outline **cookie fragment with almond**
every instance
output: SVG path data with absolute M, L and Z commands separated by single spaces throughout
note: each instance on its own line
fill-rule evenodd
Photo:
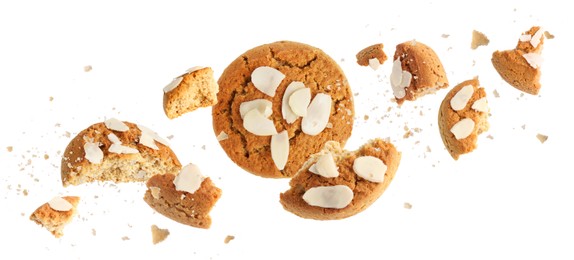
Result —
M 543 47 L 545 35 L 543 29 L 536 25 L 521 35 L 517 44 L 514 49 L 499 51 L 495 51 L 492 55 L 491 61 L 495 69 L 498 73 L 508 84 L 521 91 L 529 94 L 536 95 L 539 93 L 541 86 L 540 82 L 541 72 L 541 67 L 543 60 L 541 53 Z
M 290 189 L 280 194 L 280 202 L 286 210 L 302 218 L 321 220 L 334 220 L 350 217 L 366 209 L 381 196 L 393 179 L 400 163 L 401 153 L 390 143 L 381 139 L 373 139 L 355 151 L 344 150 L 339 143 L 332 141 L 327 142 L 321 151 L 310 156 L 300 170 L 290 181 Z
M 167 85 L 163 88 L 163 108 L 165 113 L 168 118 L 173 119 L 178 117 L 186 113 L 191 112 L 199 108 L 212 106 L 217 103 L 217 94 L 219 90 L 218 85 L 213 76 L 213 68 L 197 66 L 189 69 L 183 74 L 175 78 Z
M 77 207 L 81 198 L 74 196 L 67 196 L 61 197 L 57 196 L 39 207 L 30 215 L 29 219 L 45 228 L 57 238 L 58 238 L 64 235 L 63 231 L 64 227 L 72 221 L 77 212 Z
M 397 45 L 393 60 L 393 65 L 390 77 L 391 87 L 397 103 L 400 105 L 406 100 L 411 101 L 428 94 L 432 94 L 443 88 L 447 88 L 449 84 L 443 65 L 438 56 L 431 47 L 415 40 L 411 40 Z
M 384 46 L 381 42 L 367 47 L 363 49 L 356 54 L 357 63 L 362 66 L 370 66 L 373 70 L 377 70 L 387 59 L 387 56 L 383 50 Z
M 488 118 L 489 114 L 489 109 L 485 90 L 480 85 L 478 78 L 462 82 L 449 91 L 443 100 L 439 109 L 438 122 L 441 137 L 447 150 L 454 160 L 458 160 L 460 155 L 472 152 L 477 146 L 478 135 L 489 130 Z

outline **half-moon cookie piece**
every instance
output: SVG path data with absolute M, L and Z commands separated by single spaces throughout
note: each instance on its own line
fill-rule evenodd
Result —
M 303 218 L 322 220 L 333 220 L 347 218 L 365 210 L 381 196 L 393 179 L 400 163 L 401 155 L 392 144 L 381 139 L 373 139 L 355 151 L 343 150 L 339 143 L 332 141 L 326 143 L 321 151 L 312 155 L 290 182 L 290 189 L 280 195 L 280 202 L 287 211 Z

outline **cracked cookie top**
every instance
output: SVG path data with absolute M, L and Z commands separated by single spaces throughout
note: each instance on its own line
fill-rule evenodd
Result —
M 318 152 L 327 141 L 337 141 L 343 145 L 350 136 L 353 126 L 354 108 L 352 91 L 343 72 L 336 62 L 320 49 L 302 43 L 287 41 L 280 41 L 255 47 L 236 58 L 223 72 L 218 82 L 220 90 L 217 96 L 218 102 L 212 109 L 214 134 L 220 137 L 223 132 L 227 138 L 218 138 L 220 144 L 232 161 L 245 170 L 260 177 L 277 178 L 290 177 L 294 175 L 311 154 Z M 301 102 L 287 88 L 294 81 L 311 92 L 310 103 L 306 112 L 296 116 L 294 121 L 285 119 L 283 110 L 290 105 L 283 100 L 300 107 Z M 260 78 L 253 80 L 253 73 L 256 69 L 266 67 L 273 68 L 285 76 L 280 81 L 273 96 L 264 93 L 254 85 L 253 81 L 264 80 L 274 75 L 267 74 Z M 254 106 L 249 110 L 263 110 L 252 113 L 248 117 L 240 113 L 241 103 L 262 99 L 272 102 L 271 108 L 264 106 Z M 305 131 L 305 124 L 310 128 L 316 129 L 316 123 L 320 124 L 321 113 L 330 109 L 330 113 L 325 127 L 313 132 Z M 272 139 L 284 131 L 288 134 L 288 143 L 279 144 L 282 149 L 272 149 Z M 260 125 L 268 130 L 270 120 L 275 129 L 253 133 L 255 128 Z M 287 156 L 287 161 L 279 167 L 276 158 Z M 328 99 L 332 102 L 322 102 Z M 315 96 L 319 98 L 314 102 Z M 279 156 L 277 151 L 282 151 Z M 284 98 L 286 91 L 288 96 Z

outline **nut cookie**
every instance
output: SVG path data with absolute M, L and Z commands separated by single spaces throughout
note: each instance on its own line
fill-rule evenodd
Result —
M 492 55 L 491 61 L 494 67 L 501 77 L 510 85 L 523 92 L 534 95 L 538 94 L 541 87 L 540 80 L 541 73 L 540 68 L 542 61 L 541 53 L 544 41 L 544 32 L 540 27 L 535 26 L 522 34 L 515 49 L 500 51 L 495 51 Z
M 391 86 L 397 103 L 400 105 L 406 100 L 413 101 L 424 95 L 434 93 L 440 89 L 447 88 L 449 84 L 443 65 L 433 49 L 423 43 L 412 40 L 397 45 L 396 50 L 394 55 L 393 66 L 390 78 Z
M 312 155 L 290 182 L 290 189 L 280 195 L 280 202 L 286 210 L 303 218 L 322 220 L 333 220 L 346 218 L 354 215 L 366 209 L 380 197 L 393 179 L 400 163 L 401 155 L 392 144 L 381 139 L 373 139 L 355 151 L 347 151 L 342 149 L 339 143 L 333 141 L 327 142 L 321 151 Z
M 193 178 L 180 180 L 183 184 L 178 184 L 178 178 L 172 174 L 165 174 L 161 175 L 154 175 L 147 181 L 146 185 L 148 188 L 144 196 L 144 201 L 153 209 L 163 215 L 179 223 L 199 228 L 209 229 L 212 221 L 209 213 L 221 196 L 221 190 L 214 185 L 210 178 L 201 177 L 195 180 L 196 186 L 193 190 L 185 189 L 178 186 L 184 186 L 190 182 L 194 182 Z
M 374 44 L 363 49 L 356 54 L 357 63 L 362 66 L 370 66 L 373 70 L 377 70 L 387 59 L 387 57 L 383 49 L 384 45 L 381 43 L 377 43 L 379 44 Z
M 66 225 L 71 222 L 73 218 L 77 213 L 77 208 L 80 198 L 76 196 L 66 196 L 64 197 L 56 197 L 39 207 L 30 215 L 29 219 L 45 228 L 53 234 L 57 238 L 63 236 L 63 230 Z
M 485 90 L 480 85 L 478 78 L 462 82 L 449 91 L 443 100 L 439 109 L 438 122 L 441 137 L 445 146 L 453 159 L 458 160 L 459 156 L 463 154 L 469 153 L 477 147 L 477 139 L 479 134 L 486 132 L 489 128 L 488 118 L 489 110 Z
M 176 173 L 181 169 L 181 164 L 173 151 L 169 148 L 168 143 L 155 132 L 144 126 L 111 118 L 103 122 L 93 124 L 76 135 L 69 143 L 63 155 L 61 163 L 61 178 L 64 186 L 81 184 L 86 182 L 101 181 L 123 182 L 144 181 L 157 174 Z
M 207 107 L 212 106 L 217 103 L 217 98 L 218 86 L 213 76 L 213 70 L 209 67 L 194 67 L 187 70 L 184 74 L 177 77 L 164 88 L 163 103 L 163 108 L 165 113 L 168 118 L 172 119 L 202 107 Z
M 292 177 L 310 155 L 319 151 L 327 141 L 333 140 L 344 144 L 350 136 L 353 125 L 354 108 L 352 91 L 343 72 L 336 62 L 320 49 L 301 43 L 289 41 L 280 41 L 259 46 L 249 50 L 233 61 L 223 72 L 218 81 L 220 90 L 217 96 L 219 102 L 212 108 L 213 128 L 221 146 L 232 161 L 245 170 L 257 176 L 272 178 Z

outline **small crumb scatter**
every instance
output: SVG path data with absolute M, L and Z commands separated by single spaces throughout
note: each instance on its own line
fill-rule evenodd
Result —
M 151 226 L 152 236 L 152 241 L 154 245 L 161 242 L 165 240 L 170 233 L 168 229 L 162 229 L 156 226 L 157 225 L 153 225 Z
M 28 196 L 28 190 L 27 189 L 23 189 L 22 192 L 24 196 Z
M 93 236 L 96 236 L 96 229 L 92 228 L 91 232 Z
M 520 127 L 524 130 L 526 129 L 526 125 L 525 124 Z
M 369 118 L 369 116 L 368 115 L 364 115 L 364 119 L 366 122 Z
M 174 135 L 171 135 L 167 136 L 168 141 L 169 140 L 172 140 L 174 137 Z
M 547 39 L 554 39 L 555 37 L 555 36 L 547 31 L 545 31 L 544 34 Z
M 49 101 L 53 101 L 54 99 L 54 97 L 50 96 L 49 99 Z
M 441 37 L 443 38 L 447 38 L 451 35 L 447 34 L 442 34 Z
M 229 235 L 225 237 L 224 242 L 226 244 L 228 244 L 231 240 L 235 239 L 235 236 Z
M 411 209 L 412 208 L 412 204 L 411 204 L 407 202 L 404 203 L 404 208 L 407 209 Z
M 92 70 L 92 66 L 90 65 L 86 65 L 88 66 L 84 66 L 84 72 L 90 72 Z
M 123 236 L 121 239 L 124 241 L 130 240 L 130 238 L 126 236 Z
M 13 150 L 13 146 L 10 146 L 6 147 L 6 148 L 8 152 L 12 152 Z
M 541 143 L 543 143 L 547 141 L 548 137 L 547 135 L 540 134 L 536 134 L 538 135 L 536 136 Z
M 43 156 L 45 160 L 48 160 L 49 159 L 49 155 L 48 154 L 44 154 L 44 156 Z
M 500 96 L 497 90 L 495 90 L 497 89 L 493 90 L 493 94 L 495 98 L 499 98 Z

